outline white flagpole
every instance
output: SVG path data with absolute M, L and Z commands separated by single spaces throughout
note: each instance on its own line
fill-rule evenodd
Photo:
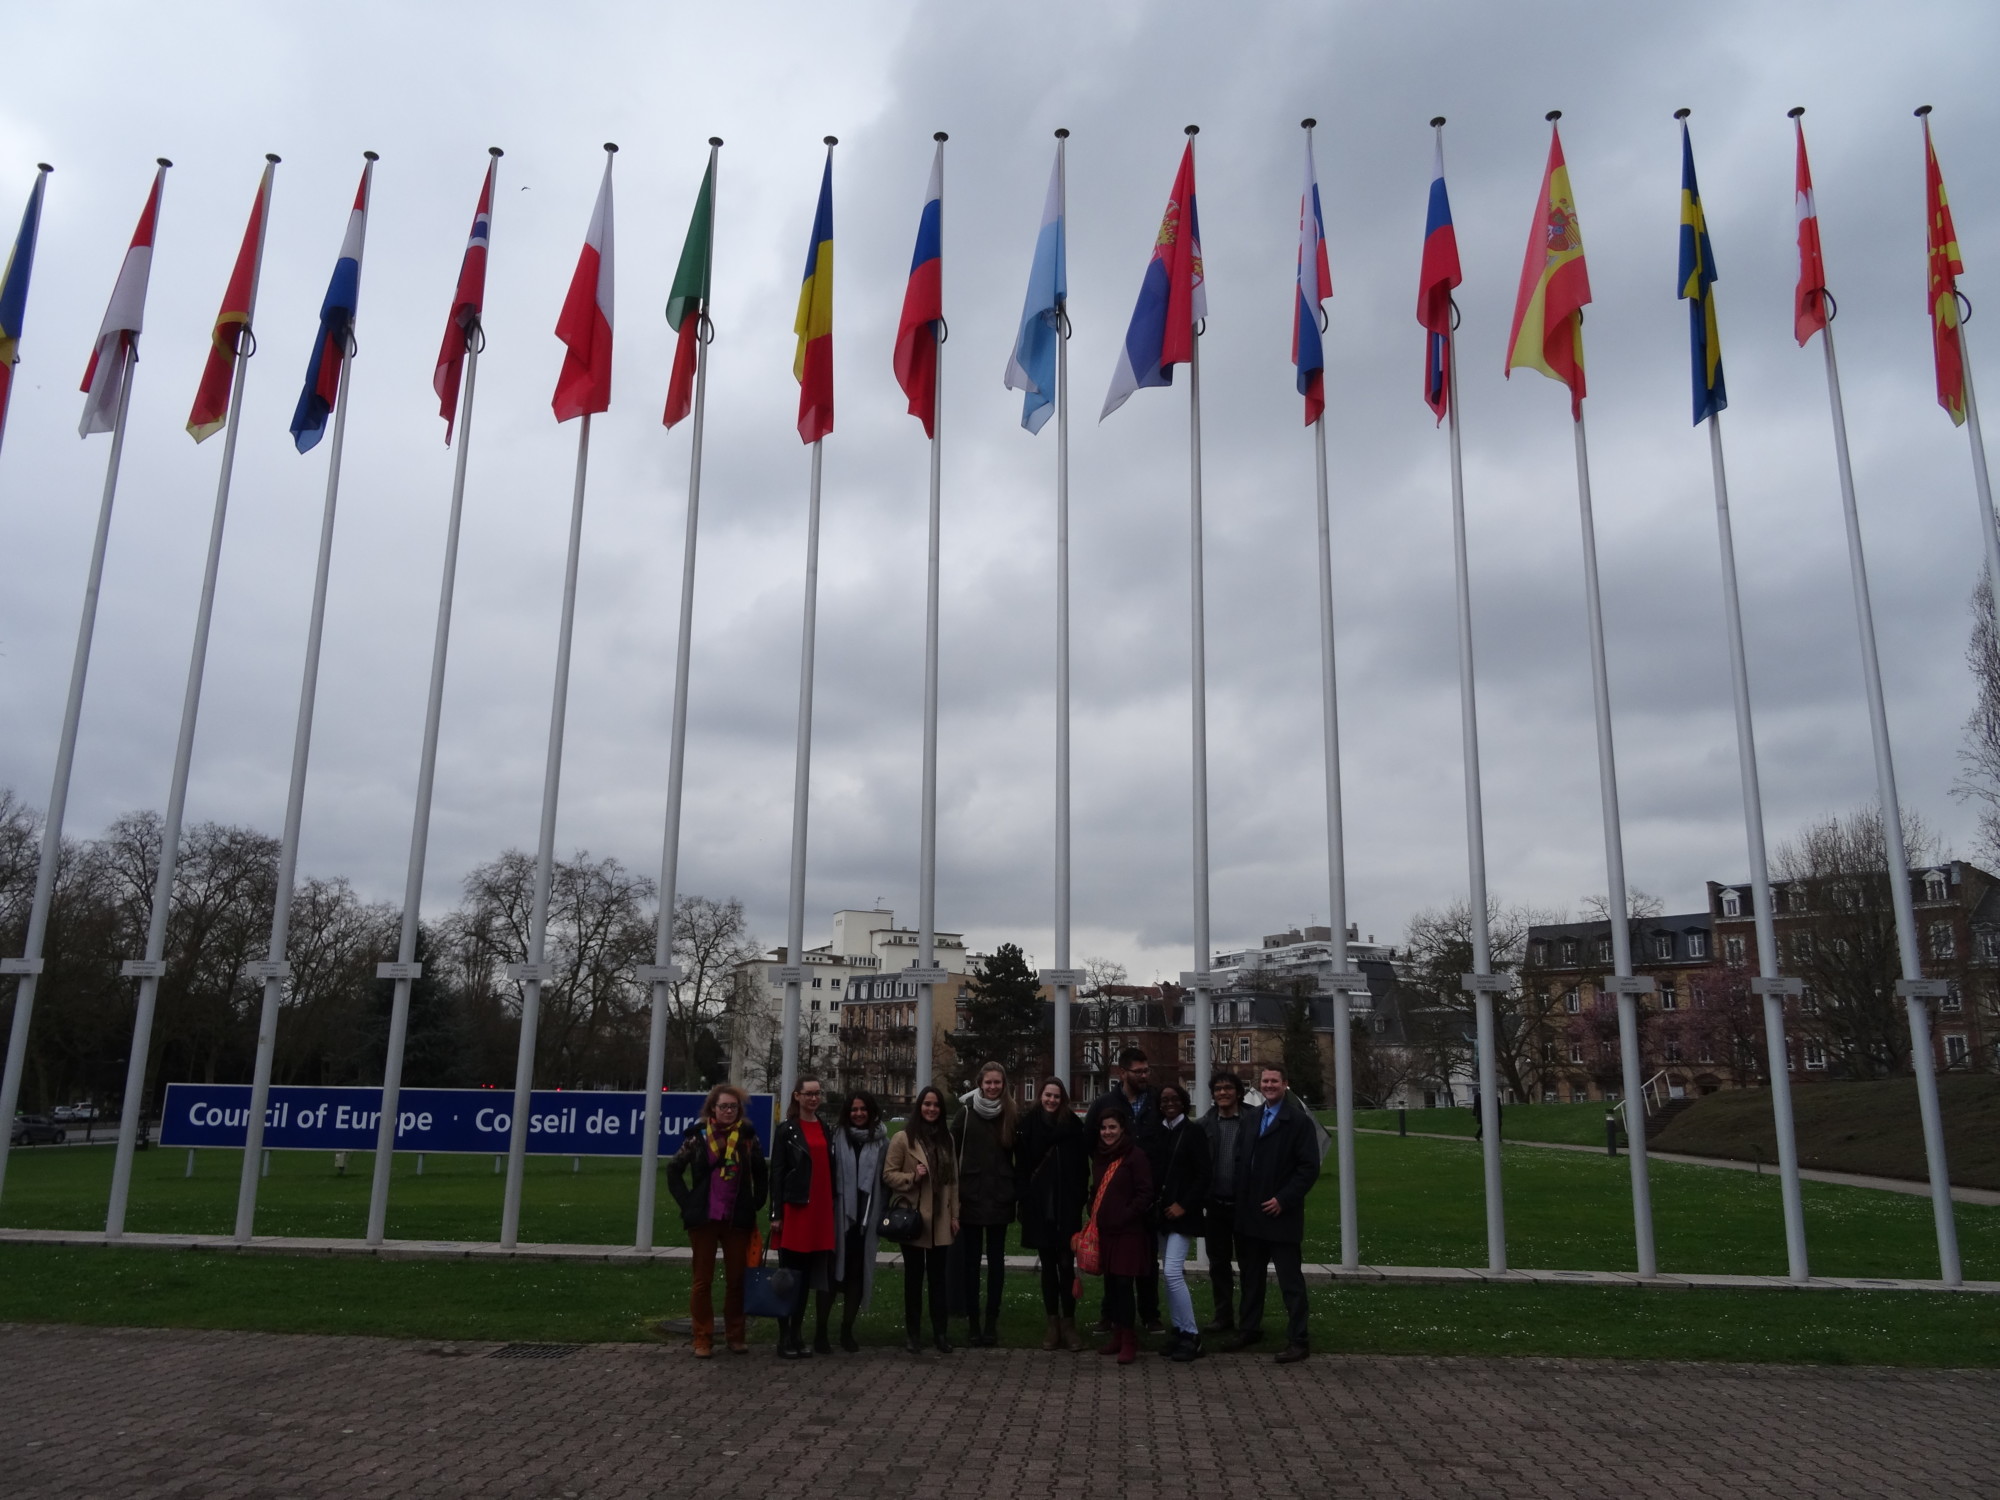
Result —
M 457 443 L 439 599 L 397 960 L 377 965 L 377 976 L 394 982 L 366 1237 L 372 1246 L 383 1242 L 397 1128 L 412 982 L 422 973 L 416 951 L 459 542 L 464 492 L 472 430 L 478 357 L 485 344 L 483 326 L 476 320 L 464 330 L 466 354 L 465 381 L 456 427 Z M 255 1182 L 246 1156 L 244 1202 L 254 1201 Z M 239 1208 L 238 1238 L 249 1237 L 249 1221 Z M 492 146 L 493 178 L 497 183 L 497 160 L 505 153 Z M 488 242 L 495 199 L 488 193 Z
M 926 616 L 920 838 L 919 939 L 914 1081 L 917 1092 L 934 1081 L 933 1035 L 935 986 L 945 979 L 935 962 L 937 739 L 939 676 L 939 631 L 943 330 L 935 327 L 937 380 L 934 386 L 929 479 Z M 942 232 L 942 161 L 946 132 L 935 132 L 940 194 L 940 236 Z
M 787 1108 L 798 1077 L 798 1055 L 803 967 L 804 915 L 807 846 L 823 439 L 814 439 L 811 449 L 794 790 L 794 809 L 789 875 L 787 937 L 784 965 L 766 970 L 768 979 L 784 985 L 781 1040 L 781 1088 L 777 1107 L 781 1112 Z M 824 137 L 829 159 L 838 138 Z
M 1340 776 L 1331 533 L 1324 414 L 1312 426 L 1315 462 L 1322 683 L 1323 738 L 1329 885 L 1329 923 L 1333 934 L 1331 987 L 1334 1020 L 1336 1143 L 1342 1267 L 1357 1268 L 1359 1260 L 1353 1126 L 1351 994 L 1367 992 L 1365 981 L 1352 969 L 1347 944 L 1347 914 L 1341 780 Z M 1317 178 L 1311 169 L 1313 118 L 1300 122 L 1307 135 L 1307 194 L 1311 192 Z M 1313 212 L 1313 203 L 1302 197 L 1301 218 Z M 1320 308 L 1315 304 L 1302 309 L 1301 316 L 1317 316 Z
M 1071 1080 L 1071 1009 L 1077 993 L 1077 976 L 1071 968 L 1072 887 L 1071 882 L 1070 733 L 1070 617 L 1069 574 L 1067 344 L 1070 332 L 1065 297 L 1057 306 L 1056 455 L 1056 607 L 1055 966 L 1058 973 L 1052 984 L 1053 1018 L 1052 1072 L 1069 1091 Z M 1066 146 L 1069 130 L 1057 128 L 1058 221 L 1066 238 Z
M 669 986 L 680 977 L 672 963 L 684 765 L 708 360 L 703 330 L 710 327 L 707 297 L 697 314 L 695 386 L 692 413 L 690 472 L 686 510 L 673 707 L 654 962 L 640 973 L 652 993 L 635 1249 L 650 1250 L 654 1243 L 661 1104 L 665 1075 L 667 1002 Z M 707 171 L 709 264 L 713 264 L 716 183 L 721 137 L 711 137 Z
M 244 1177 L 240 1182 L 235 1238 L 248 1241 L 253 1230 L 258 1169 L 282 991 L 291 971 L 286 956 L 309 756 L 343 453 L 352 359 L 357 347 L 350 326 L 341 356 L 315 576 L 278 868 L 267 959 L 245 965 L 245 974 L 262 982 L 261 1008 L 246 1137 Z M 130 1167 L 121 1130 L 120 1157 L 115 1175 L 108 1238 L 122 1232 Z M 365 157 L 362 203 L 372 205 L 372 173 L 377 154 L 368 150 Z M 142 982 L 141 1023 L 150 1027 L 149 991 L 155 980 Z M 134 1067 L 143 1048 L 139 1036 L 134 1035 Z M 361 248 L 365 249 L 366 220 L 363 216 Z
M 48 806 L 45 813 L 36 884 L 22 957 L 0 960 L 0 975 L 19 976 L 4 1071 L 0 1075 L 0 1117 L 11 1123 L 18 1104 L 36 990 L 43 965 L 42 952 L 59 867 L 65 814 L 122 453 L 127 412 L 136 362 L 136 343 L 119 354 L 127 362 L 119 383 L 120 392 L 95 532 Z M 0 1140 L 0 1191 L 3 1191 L 12 1132 Z M 136 1089 L 128 1083 L 126 1118 L 130 1118 Z
M 1473 968 L 1460 982 L 1474 997 L 1483 1178 L 1489 1270 L 1507 1270 L 1497 1059 L 1496 995 L 1510 990 L 1510 981 L 1492 971 L 1475 678 L 1475 667 L 1454 331 L 1446 332 L 1447 421 L 1453 528 L 1454 567 L 1468 873 L 1468 911 Z M 1441 161 L 1443 116 L 1432 119 Z

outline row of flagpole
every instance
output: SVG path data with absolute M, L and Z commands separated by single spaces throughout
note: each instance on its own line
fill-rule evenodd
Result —
M 1552 113 L 1551 153 L 1510 339 L 1509 365 L 1537 369 L 1571 387 L 1615 971 L 1601 987 L 1617 997 L 1626 1107 L 1639 1092 L 1638 997 L 1652 987 L 1633 973 L 1582 402 L 1581 308 L 1590 300 L 1577 217 Z M 1206 315 L 1194 190 L 1193 126 L 1104 415 L 1137 389 L 1170 384 L 1175 363 L 1190 365 L 1190 576 L 1196 1082 L 1199 1095 L 1209 1072 L 1209 958 L 1198 338 Z M 611 156 L 558 332 L 567 347 L 557 417 L 581 416 L 528 957 L 510 971 L 524 986 L 502 1242 L 517 1236 L 540 990 L 553 977 L 545 946 L 591 415 L 608 408 L 612 309 Z M 325 304 L 294 440 L 302 453 L 334 429 L 269 958 L 252 968 L 265 983 L 237 1235 L 248 1238 L 254 1207 L 263 1111 L 281 987 L 346 412 L 372 152 Z M 276 156 L 269 158 L 189 431 L 228 430 L 145 955 L 125 971 L 142 981 L 107 1231 L 122 1231 Z M 1457 256 L 1443 187 L 1442 118 L 1419 316 L 1431 337 L 1427 399 L 1449 422 L 1475 998 L 1490 1263 L 1504 1269 L 1494 998 L 1488 930 L 1451 287 L 1458 283 Z M 1807 1275 L 1782 1038 L 1782 1001 L 1799 982 L 1778 976 L 1718 415 L 1724 403 L 1711 285 L 1715 277 L 1684 122 L 1683 297 L 1691 299 L 1698 421 L 1708 420 L 1790 1263 L 1795 1278 Z M 1343 1264 L 1356 1259 L 1347 964 L 1320 304 L 1330 294 L 1308 119 L 1294 357 L 1314 432 L 1331 922 L 1341 935 L 1330 987 L 1335 1011 Z M 135 361 L 155 220 L 168 163 L 162 161 L 85 379 L 85 430 L 114 435 L 21 977 L 0 1108 L 17 1100 Z M 448 424 L 461 363 L 466 375 L 399 958 L 380 967 L 396 983 L 368 1237 L 379 1242 L 383 1228 L 417 926 L 498 148 L 490 164 L 440 361 L 438 386 Z M 1080 975 L 1069 968 L 1066 279 L 1063 266 L 1064 130 L 1009 384 L 1025 392 L 1023 426 L 1039 431 L 1052 402 L 1057 428 L 1057 966 L 1043 977 L 1055 988 L 1059 1049 Z M 928 1080 L 934 967 L 938 559 L 943 461 L 936 402 L 945 334 L 941 285 L 942 158 L 940 131 L 897 348 L 897 374 L 931 442 L 921 834 L 918 1079 Z M 668 315 L 682 335 L 666 424 L 695 415 L 656 961 L 642 977 L 651 985 L 648 1164 L 663 1076 L 665 994 L 671 967 L 708 323 L 717 139 Z M 811 444 L 797 760 L 785 985 L 783 1089 L 797 1076 L 822 441 L 831 431 L 831 136 L 796 324 L 801 439 Z M 1890 870 L 1905 868 L 1884 706 L 1802 129 L 1798 132 L 1801 255 L 1797 334 L 1823 339 Z M 1953 278 L 1961 271 L 1926 118 L 1940 395 L 1956 421 L 1968 421 L 1990 575 L 2000 579 L 2000 550 Z M 1907 882 L 1891 879 L 1940 1244 L 1947 1282 L 1959 1277 L 1922 979 Z M 1642 1128 L 1630 1153 L 1637 1264 L 1653 1275 L 1652 1225 Z M 641 1193 L 641 1243 L 650 1239 L 650 1171 Z M 0 335 L 19 331 L 0 286 Z M 1959 404 L 1945 398 L 1948 345 Z

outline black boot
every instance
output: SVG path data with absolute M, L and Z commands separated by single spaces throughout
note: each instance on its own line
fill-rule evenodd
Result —
M 829 1339 L 828 1328 L 831 1305 L 831 1297 L 823 1296 L 816 1302 L 815 1335 L 812 1347 L 813 1354 L 830 1355 L 832 1348 Z
M 922 1350 L 918 1327 L 913 1324 L 906 1326 L 906 1339 L 905 1343 L 906 1351 L 911 1354 L 920 1354 Z
M 798 1359 L 802 1353 L 798 1341 L 799 1337 L 792 1318 L 779 1319 L 778 1326 L 777 1356 L 782 1359 Z
M 844 1305 L 839 1342 L 840 1348 L 849 1353 L 858 1353 L 860 1347 L 854 1335 L 854 1328 L 858 1309 L 853 1300 L 847 1300 Z
M 954 1351 L 954 1347 L 948 1337 L 943 1325 L 939 1324 L 935 1328 L 933 1340 L 933 1345 L 939 1353 L 950 1353 Z

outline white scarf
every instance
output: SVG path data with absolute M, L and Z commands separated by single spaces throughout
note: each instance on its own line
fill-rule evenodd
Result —
M 965 1100 L 979 1115 L 982 1119 L 993 1120 L 1000 1116 L 1004 1102 L 1003 1098 L 988 1099 L 981 1091 L 975 1089 Z

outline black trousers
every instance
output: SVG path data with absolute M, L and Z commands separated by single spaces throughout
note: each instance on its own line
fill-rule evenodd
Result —
M 1209 1264 L 1209 1274 L 1215 1314 L 1218 1318 L 1234 1321 L 1236 1308 L 1235 1297 L 1237 1248 L 1234 1226 L 1234 1203 L 1229 1200 L 1211 1200 L 1205 1209 L 1202 1228 Z
M 913 1338 L 920 1332 L 927 1292 L 932 1332 L 941 1337 L 947 1330 L 948 1295 L 947 1268 L 951 1247 L 926 1248 L 906 1244 L 902 1249 L 904 1264 L 904 1305 L 906 1329 Z
M 967 1317 L 977 1322 L 980 1315 L 980 1285 L 982 1256 L 986 1263 L 987 1281 L 984 1308 L 988 1323 L 997 1321 L 1001 1304 L 1008 1225 L 975 1225 L 962 1223 L 957 1247 L 962 1257 L 963 1303 Z
M 1042 1295 L 1046 1316 L 1074 1317 L 1076 1303 L 1074 1253 L 1067 1244 L 1057 1248 L 1044 1248 L 1038 1252 Z
M 1160 1323 L 1160 1275 L 1156 1269 L 1147 1275 L 1123 1278 L 1132 1286 L 1141 1324 Z M 1109 1282 L 1107 1277 L 1105 1301 L 1101 1305 L 1101 1317 L 1112 1322 L 1109 1300 Z
M 1300 1348 L 1308 1345 L 1308 1298 L 1302 1270 L 1302 1246 L 1295 1242 L 1271 1241 L 1239 1233 L 1237 1247 L 1243 1278 L 1242 1306 L 1239 1326 L 1246 1331 L 1261 1330 L 1268 1269 L 1275 1267 L 1280 1292 L 1287 1314 L 1287 1342 Z
M 1105 1278 L 1104 1308 L 1106 1317 L 1114 1327 L 1128 1329 L 1136 1327 L 1134 1312 L 1136 1278 L 1108 1272 Z

